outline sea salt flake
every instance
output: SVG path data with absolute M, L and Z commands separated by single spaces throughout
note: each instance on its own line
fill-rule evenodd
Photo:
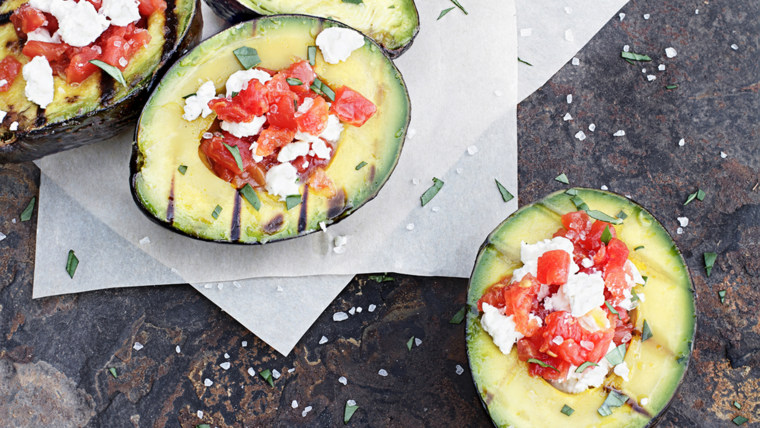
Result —
M 432 212 L 438 212 L 440 211 L 440 207 L 436 206 L 433 206 L 431 209 Z
M 594 132 L 596 128 L 596 125 L 593 123 L 591 123 L 588 128 L 590 130 L 588 131 Z
M 658 67 L 659 72 L 660 71 L 664 71 L 666 70 L 666 66 L 664 64 L 660 64 Z
M 566 113 L 563 117 L 564 122 L 565 121 L 569 121 L 572 120 L 572 115 L 571 117 L 570 113 Z
M 281 377 L 281 373 L 278 370 L 274 369 L 271 372 L 273 379 L 279 379 Z
M 532 28 L 522 28 L 524 29 L 520 29 L 520 36 L 523 37 L 528 37 L 532 35 Z
M 351 307 L 353 308 L 350 308 L 348 312 L 349 312 L 350 315 L 354 315 L 356 311 L 355 307 Z
M 361 313 L 363 309 L 361 308 L 363 307 L 357 307 L 356 310 L 357 313 Z
M 678 142 L 678 144 L 681 148 L 682 147 L 685 145 L 685 139 L 681 138 Z
M 294 409 L 298 407 L 298 403 L 297 400 L 293 400 L 291 404 L 291 407 Z
M 624 45 L 623 47 L 623 51 L 625 52 L 629 52 L 630 48 L 630 46 L 628 45 Z
M 725 152 L 721 151 L 720 153 L 720 157 L 725 159 L 727 156 L 727 154 Z
M 198 418 L 201 419 L 203 418 L 203 414 L 204 414 L 202 410 L 198 410 L 197 413 L 196 412 Z
M 574 35 L 571 29 L 567 29 L 566 31 L 565 29 L 565 39 L 566 41 L 573 42 L 574 40 Z
M 224 284 L 220 282 L 220 283 L 217 284 L 217 286 L 218 290 L 222 290 L 224 286 Z
M 344 376 L 342 376 L 338 379 L 339 383 L 340 383 L 344 385 L 347 385 L 347 378 Z
M 378 372 L 378 375 L 385 377 L 388 376 L 388 372 L 384 369 L 380 369 Z
M 623 136 L 627 135 L 626 134 L 624 130 L 618 130 L 612 135 L 618 137 Z
M 575 134 L 575 138 L 579 139 L 578 140 L 582 141 L 586 139 L 586 135 L 583 131 L 579 131 Z
M 280 285 L 278 285 L 276 289 L 277 292 L 283 292 L 284 290 L 282 286 Z
M 656 76 L 651 74 L 647 75 L 647 80 L 651 82 L 652 81 L 656 80 Z
M 687 227 L 689 223 L 689 221 L 688 217 L 678 217 L 677 219 L 681 227 Z
M 669 47 L 665 49 L 665 53 L 668 58 L 672 58 L 676 56 L 677 56 L 677 51 L 673 47 Z
M 204 385 L 207 387 L 209 387 L 213 385 L 213 381 L 212 381 L 208 378 L 207 377 L 204 381 Z
M 312 410 L 312 406 L 306 406 L 302 412 L 302 417 L 306 417 L 307 414 Z
M 650 14 L 644 14 L 643 17 L 646 21 L 647 20 L 650 18 Z
M 470 155 L 474 155 L 479 152 L 478 146 L 472 145 L 468 147 L 467 148 L 467 153 Z
M 573 95 L 572 94 L 568 94 L 566 98 L 568 104 L 571 104 L 573 99 Z
M 731 47 L 731 49 L 736 50 L 734 51 L 738 50 L 739 46 L 737 44 L 733 44 L 729 47 Z
M 420 346 L 422 344 L 422 340 L 419 338 L 415 338 L 415 346 Z
M 463 171 L 463 169 L 461 168 L 456 168 L 456 173 L 461 175 Z
M 415 185 L 419 184 L 419 179 L 417 178 L 413 178 L 411 181 L 413 185 Z
M 333 316 L 333 321 L 334 321 L 338 322 L 343 321 L 349 318 L 348 314 L 347 314 L 344 312 L 335 312 Z
M 355 401 L 351 399 L 349 399 L 346 404 L 349 406 L 356 406 L 356 401 Z
M 0 241 L 4 240 L 7 236 L 1 232 L 0 233 Z
M 324 344 L 328 342 L 328 338 L 327 337 L 323 335 L 320 339 L 319 342 L 320 345 Z
M 684 229 L 682 227 L 678 227 L 676 231 L 677 234 L 680 235 L 684 233 Z
M 206 284 L 204 284 L 204 288 L 208 289 L 212 288 L 213 285 L 208 283 Z
M 408 231 L 412 231 L 415 227 L 414 223 L 410 223 L 408 224 L 407 224 L 406 228 Z
M 251 367 L 249 367 L 247 371 L 250 376 L 255 377 L 256 374 L 253 368 Z
M 463 374 L 464 370 L 464 369 L 461 365 L 457 364 L 456 367 L 456 374 L 459 375 Z
M 567 15 L 568 14 L 572 14 L 573 10 L 571 7 L 567 6 L 565 6 L 564 9 Z
M 231 363 L 228 361 L 221 363 L 220 366 L 222 369 L 226 371 L 227 370 L 231 367 Z
M 580 60 L 577 58 L 576 57 L 572 58 L 572 62 L 571 60 L 572 65 L 577 66 L 580 64 Z
M 407 138 L 411 139 L 415 136 L 417 132 L 415 128 L 409 128 L 407 132 Z
M 376 308 L 376 305 L 374 304 L 370 304 L 368 307 L 368 311 L 370 312 L 374 312 Z
M 499 97 L 503 96 L 503 92 L 500 90 L 496 90 L 493 92 L 495 96 Z
M 606 191 L 608 190 L 608 186 L 604 185 L 603 185 L 599 188 L 602 188 L 600 189 Z
M 621 12 L 618 16 L 619 16 L 619 20 L 622 21 L 625 17 L 626 14 Z
M 133 346 L 133 349 L 137 351 L 142 350 L 144 346 L 139 342 L 135 342 Z
M 642 68 L 641 71 L 644 75 L 645 74 L 647 73 L 647 69 L 646 68 Z
M 237 281 L 233 281 L 232 283 L 235 288 L 241 288 L 241 284 Z
M 295 368 L 290 368 L 289 370 L 288 368 L 288 373 L 293 373 L 295 370 Z
M 182 353 L 181 352 L 181 349 L 179 345 L 178 344 L 175 348 L 175 352 L 178 354 Z
M 647 405 L 649 403 L 649 399 L 647 397 L 643 397 L 640 401 L 640 404 L 643 406 Z

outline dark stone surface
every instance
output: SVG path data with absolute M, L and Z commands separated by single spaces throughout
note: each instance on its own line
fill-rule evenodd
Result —
M 29 222 L 13 222 L 38 190 L 39 172 L 32 164 L 0 166 L 0 231 L 9 235 L 0 245 L 0 419 L 9 425 L 64 425 L 108 426 L 193 426 L 201 422 L 219 426 L 341 426 L 345 401 L 353 398 L 360 406 L 350 424 L 380 426 L 488 426 L 489 420 L 479 403 L 467 369 L 463 326 L 447 322 L 465 301 L 466 280 L 393 275 L 394 281 L 379 283 L 360 275 L 341 293 L 287 358 L 278 354 L 189 287 L 181 286 L 115 290 L 31 300 L 36 216 Z M 564 171 L 573 185 L 608 188 L 631 196 L 659 218 L 682 250 L 697 289 L 699 322 L 693 358 L 683 384 L 659 426 L 730 426 L 736 414 L 750 418 L 749 426 L 758 426 L 760 409 L 760 329 L 756 309 L 760 302 L 760 144 L 760 67 L 757 60 L 760 43 L 760 2 L 633 1 L 622 10 L 628 15 L 621 23 L 616 17 L 577 55 L 582 65 L 566 65 L 551 81 L 519 106 L 520 203 L 528 203 L 564 186 L 552 179 Z M 635 52 L 652 55 L 653 62 L 633 67 L 618 57 L 625 43 Z M 248 375 L 248 369 L 282 371 L 273 389 L 260 378 Z M 332 321 L 333 312 L 361 306 L 364 311 L 339 324 Z M 719 254 L 711 277 L 704 274 L 702 255 L 710 250 Z M 698 187 L 708 194 L 703 202 L 682 203 Z M 691 219 L 683 234 L 676 234 L 679 215 Z M 413 335 L 423 344 L 408 351 L 405 343 Z M 664 48 L 675 47 L 679 56 L 666 60 Z M 640 68 L 646 67 L 658 80 L 649 83 Z M 717 291 L 727 289 L 726 304 L 720 304 Z M 589 138 L 581 142 L 573 137 L 582 128 Z M 666 72 L 651 72 L 660 62 L 667 65 Z M 627 131 L 624 137 L 611 136 L 618 128 Z M 135 340 L 145 345 L 139 352 L 132 348 Z M 680 85 L 675 91 L 663 88 L 672 82 Z M 219 366 L 226 360 L 232 364 L 227 371 Z M 456 375 L 456 365 L 466 368 L 462 375 Z M 732 407 L 733 400 L 742 404 L 742 411 Z M 568 105 L 565 95 L 573 93 L 573 103 Z M 338 382 L 340 375 L 348 378 L 345 386 Z M 380 369 L 388 371 L 388 377 L 377 376 Z M 566 111 L 575 119 L 562 121 Z M 302 418 L 306 405 L 314 409 Z M 329 341 L 319 346 L 322 334 Z

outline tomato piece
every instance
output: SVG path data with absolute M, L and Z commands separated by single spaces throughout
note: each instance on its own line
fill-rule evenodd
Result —
M 335 99 L 331 106 L 330 111 L 337 115 L 340 120 L 358 127 L 363 125 L 376 111 L 376 105 L 357 92 L 345 86 L 341 86 L 336 92 Z
M 503 290 L 503 298 L 505 302 L 505 315 L 509 316 L 513 315 L 517 330 L 526 337 L 532 336 L 540 327 L 540 322 L 536 317 L 531 318 L 530 315 L 537 300 L 537 295 L 540 288 L 540 283 L 538 283 L 532 275 L 528 274 L 520 282 L 509 285 Z
M 614 226 L 609 223 L 601 221 L 595 221 L 592 225 L 584 240 L 581 242 L 581 246 L 588 250 L 596 250 L 603 245 L 601 238 L 606 228 L 608 228 L 612 238 L 617 236 Z
M 83 81 L 98 70 L 99 68 L 89 62 L 99 57 L 98 49 L 94 46 L 87 46 L 89 47 L 77 48 L 72 48 L 69 52 L 71 58 L 69 63 L 65 70 L 66 77 L 68 83 L 79 83 Z
M 245 89 L 241 90 L 237 96 L 233 97 L 233 102 L 240 104 L 244 110 L 256 116 L 260 116 L 268 112 L 269 109 L 268 96 L 269 91 L 266 86 L 256 79 L 251 79 L 248 83 Z
M 570 212 L 565 214 L 561 217 L 561 221 L 566 230 L 573 230 L 577 232 L 584 232 L 590 230 L 592 223 L 591 219 L 586 212 L 582 211 L 578 211 L 574 212 Z
M 14 57 L 10 56 L 6 56 L 0 63 L 0 80 L 6 81 L 0 87 L 0 92 L 4 92 L 8 91 L 18 75 L 22 68 L 22 64 Z
M 606 267 L 617 267 L 622 268 L 625 264 L 629 255 L 629 251 L 625 243 L 618 239 L 613 237 L 606 246 L 606 249 L 608 256 Z
M 311 95 L 311 91 L 310 87 L 316 77 L 316 74 L 308 61 L 303 60 L 292 64 L 288 69 L 287 69 L 282 72 L 286 78 L 294 78 L 298 79 L 303 83 L 300 85 L 289 85 L 289 90 L 295 93 L 299 96 L 299 100 L 303 100 L 303 98 Z
M 217 175 L 228 181 L 232 181 L 235 174 L 241 173 L 234 158 L 230 152 L 224 145 L 227 139 L 223 136 L 216 135 L 210 139 L 203 139 L 200 146 L 201 150 L 207 157 Z M 236 142 L 230 141 L 234 144 Z
M 519 359 L 523 361 L 534 358 L 554 367 L 554 369 L 547 367 L 543 367 L 535 363 L 529 363 L 529 375 L 536 377 L 542 377 L 548 380 L 564 379 L 567 375 L 570 367 L 570 363 L 556 357 L 553 357 L 539 351 L 540 346 L 542 339 L 538 334 L 531 337 L 527 337 L 518 341 L 516 346 Z
M 320 191 L 328 191 L 329 196 L 334 195 L 335 191 L 335 186 L 333 182 L 327 175 L 324 169 L 320 167 L 316 168 L 307 181 L 310 188 Z
M 553 250 L 545 253 L 539 257 L 537 264 L 537 278 L 539 282 L 549 285 L 561 285 L 567 282 L 570 265 L 570 256 L 565 250 Z
M 265 85 L 270 93 L 286 92 L 290 92 L 290 86 L 286 80 L 287 76 L 281 72 L 274 75 L 271 80 L 267 81 Z
M 167 6 L 165 0 L 139 0 L 138 9 L 141 16 L 147 17 L 157 11 L 162 11 L 166 10 Z
M 261 156 L 266 156 L 274 153 L 278 149 L 292 142 L 295 135 L 295 130 L 291 129 L 284 129 L 271 126 L 269 128 L 262 130 L 258 138 L 257 154 Z
M 114 35 L 106 39 L 102 44 L 102 54 L 99 59 L 106 63 L 123 70 L 128 63 L 127 56 L 128 45 L 126 39 L 118 35 Z
M 148 45 L 152 38 L 148 30 L 144 29 L 135 29 L 128 39 L 128 48 L 127 53 L 128 55 L 127 60 L 131 59 L 142 47 Z
M 295 103 L 298 97 L 292 92 L 288 91 L 272 92 L 271 89 L 268 95 L 269 109 L 266 115 L 268 121 L 273 127 L 295 131 L 297 128 L 297 124 L 295 116 Z
M 45 14 L 37 9 L 33 8 L 28 3 L 23 5 L 14 11 L 10 18 L 16 32 L 21 37 L 25 37 L 25 35 L 45 25 L 47 21 Z
M 477 303 L 478 311 L 483 312 L 483 304 L 486 303 L 490 305 L 499 309 L 505 307 L 506 303 L 503 296 L 503 292 L 505 288 L 504 284 L 498 283 L 489 288 L 487 292 L 483 294 Z
M 209 108 L 215 112 L 220 120 L 231 122 L 248 122 L 254 119 L 254 115 L 245 110 L 239 103 L 235 103 L 231 98 L 215 98 L 208 102 Z
M 298 131 L 308 133 L 312 135 L 319 135 L 326 129 L 329 115 L 329 107 L 326 101 L 321 97 L 312 98 L 314 104 L 304 113 L 295 112 L 295 116 Z
M 625 290 L 629 289 L 625 271 L 622 267 L 608 267 L 603 273 L 606 291 L 609 292 L 611 303 L 615 306 L 619 305 L 625 298 Z
M 69 47 L 69 45 L 62 43 L 53 43 L 37 41 L 27 41 L 22 50 L 22 53 L 30 59 L 39 56 L 43 56 L 51 63 L 62 59 Z

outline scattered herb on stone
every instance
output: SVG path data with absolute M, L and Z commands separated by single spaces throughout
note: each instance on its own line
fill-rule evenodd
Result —
M 233 53 L 245 70 L 249 69 L 261 63 L 261 61 L 259 57 L 256 49 L 245 46 L 233 50 Z
M 740 426 L 748 422 L 748 419 L 746 417 L 740 416 L 736 416 L 732 421 L 735 425 Z
M 254 189 L 247 183 L 240 191 L 240 193 L 245 200 L 257 211 L 261 208 L 261 202 L 256 193 Z
M 178 167 L 178 171 L 183 175 L 185 175 L 186 172 L 188 167 L 185 165 L 181 165 Z
M 641 341 L 643 342 L 652 337 L 652 333 L 650 328 L 646 320 L 644 320 L 642 330 L 642 336 Z
M 114 378 L 118 378 L 117 370 L 113 367 L 111 367 L 108 369 L 110 373 Z
M 504 202 L 508 202 L 512 200 L 514 197 L 499 181 L 495 179 L 495 182 Z
M 348 424 L 351 418 L 358 408 L 358 407 L 355 403 L 353 404 L 348 404 L 353 400 L 349 400 L 346 404 L 344 412 L 344 424 Z
M 369 278 L 371 280 L 380 283 L 385 282 L 389 282 L 394 280 L 394 278 L 385 274 L 381 275 L 370 275 Z
M 433 185 L 424 192 L 420 197 L 421 205 L 424 206 L 432 200 L 437 194 L 443 186 L 444 182 L 440 179 L 433 177 Z
M 672 84 L 674 85 L 667 85 L 665 88 L 668 90 L 674 90 L 678 88 L 678 85 L 676 84 Z
M 704 264 L 707 276 L 708 278 L 710 275 L 713 267 L 717 257 L 717 254 L 713 252 L 707 252 L 703 254 L 704 260 Z
M 36 197 L 33 197 L 27 205 L 20 215 L 20 220 L 23 222 L 28 221 L 31 219 L 33 212 L 36 200 Z
M 565 404 L 562 408 L 561 411 L 561 413 L 565 414 L 566 416 L 570 416 L 573 414 L 574 410 L 573 408 Z
M 355 170 L 357 170 L 357 171 L 361 169 L 368 164 L 364 161 L 363 161 L 356 165 Z
M 648 55 L 639 54 L 631 52 L 627 52 L 623 51 L 622 53 L 621 51 L 621 57 L 632 61 L 637 61 L 648 62 L 652 60 Z
M 467 305 L 465 305 L 456 313 L 454 315 L 449 321 L 450 324 L 461 324 L 466 314 L 467 309 Z
M 259 374 L 269 385 L 273 387 L 274 386 L 271 372 L 268 368 L 264 370 L 260 371 Z
M 409 351 L 410 349 L 411 351 L 412 346 L 414 342 L 414 336 L 411 336 L 409 340 L 408 340 L 406 344 Z
M 78 266 L 79 261 L 75 254 L 73 250 L 69 250 L 66 265 L 66 271 L 73 280 L 73 278 L 75 273 Z
M 553 366 L 535 358 L 531 358 L 526 361 L 529 363 L 533 363 L 537 364 L 542 367 L 552 369 L 559 373 L 559 370 Z
M 88 62 L 98 67 L 104 71 L 115 80 L 123 86 L 127 86 L 127 84 L 122 73 L 120 69 L 104 62 L 99 60 L 91 60 Z
M 562 173 L 556 177 L 555 176 L 555 180 L 561 183 L 565 184 L 569 184 L 569 181 L 565 173 Z
M 721 304 L 724 304 L 727 292 L 726 290 L 719 290 L 718 293 Z

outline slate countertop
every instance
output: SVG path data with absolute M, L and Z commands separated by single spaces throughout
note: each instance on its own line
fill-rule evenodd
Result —
M 188 286 L 111 290 L 31 300 L 36 219 L 14 223 L 30 199 L 38 194 L 39 170 L 32 164 L 0 166 L 0 231 L 8 235 L 0 244 L 0 418 L 7 426 L 191 426 L 333 426 L 342 425 L 344 405 L 351 398 L 360 406 L 350 422 L 355 426 L 488 426 L 490 422 L 476 395 L 468 369 L 464 341 L 464 326 L 447 322 L 465 302 L 466 279 L 394 276 L 392 281 L 380 282 L 358 275 L 322 315 L 288 357 L 281 356 Z M 750 419 L 746 426 L 760 426 L 760 328 L 756 309 L 760 304 L 760 95 L 760 19 L 760 2 L 669 1 L 655 3 L 632 0 L 623 10 L 625 19 L 613 18 L 577 56 L 580 65 L 567 64 L 547 85 L 520 104 L 518 111 L 520 205 L 565 187 L 553 178 L 564 172 L 573 186 L 602 187 L 630 196 L 653 213 L 673 236 L 689 267 L 697 294 L 698 328 L 689 371 L 659 426 L 696 427 L 733 426 L 730 420 L 739 414 Z M 653 62 L 631 65 L 619 57 L 625 44 L 634 52 L 651 55 Z M 283 374 L 271 387 L 248 370 L 275 369 Z M 363 311 L 341 323 L 332 322 L 332 313 L 362 307 Z M 705 251 L 719 254 L 710 278 L 705 275 L 703 261 Z M 683 205 L 687 196 L 699 188 L 707 192 L 704 201 Z M 423 341 L 409 351 L 406 342 L 413 336 Z M 690 218 L 680 235 L 678 217 Z M 666 47 L 674 47 L 679 55 L 667 59 Z M 717 291 L 726 290 L 725 304 L 721 304 Z M 135 341 L 145 346 L 135 351 Z

